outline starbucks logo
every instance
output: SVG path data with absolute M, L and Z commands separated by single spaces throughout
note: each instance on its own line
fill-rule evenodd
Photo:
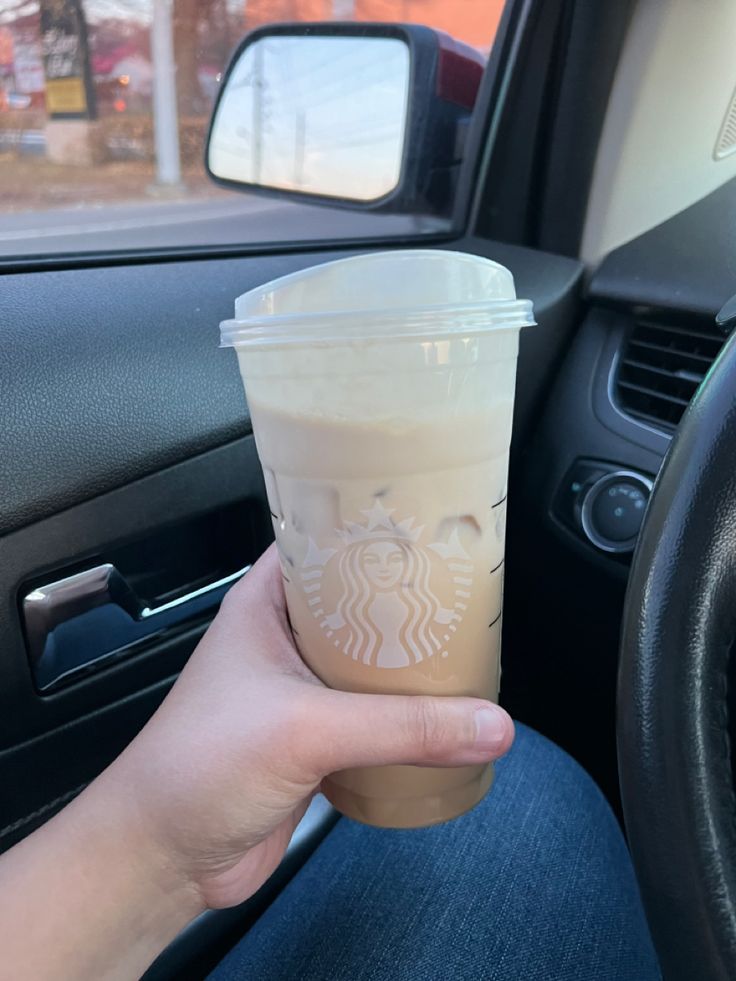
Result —
M 445 540 L 422 544 L 424 526 L 417 527 L 413 516 L 395 521 L 396 509 L 386 509 L 377 497 L 370 509 L 362 511 L 365 523 L 346 522 L 335 533 L 342 547 L 322 547 L 310 538 L 300 577 L 311 613 L 335 648 L 363 665 L 381 668 L 403 668 L 435 656 L 448 657 L 447 647 L 464 616 L 471 594 L 474 565 L 460 540 L 456 523 L 449 529 Z

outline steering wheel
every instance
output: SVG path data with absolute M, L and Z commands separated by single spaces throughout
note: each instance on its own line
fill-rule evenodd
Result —
M 646 913 L 666 980 L 727 981 L 736 977 L 736 806 L 729 714 L 735 707 L 731 653 L 736 639 L 736 338 L 730 338 L 684 416 L 654 487 L 633 563 L 626 600 L 620 652 L 617 721 L 618 754 L 625 823 Z

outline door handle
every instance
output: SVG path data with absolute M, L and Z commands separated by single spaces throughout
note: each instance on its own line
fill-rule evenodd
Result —
M 22 608 L 30 665 L 37 687 L 44 692 L 70 682 L 79 676 L 98 669 L 111 661 L 135 653 L 141 646 L 197 617 L 203 617 L 218 605 L 231 585 L 249 570 L 249 566 L 157 606 L 150 606 L 140 597 L 113 564 L 106 563 L 34 589 L 22 597 Z

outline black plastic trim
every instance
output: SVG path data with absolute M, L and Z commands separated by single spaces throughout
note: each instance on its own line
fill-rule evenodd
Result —
M 3 278 L 2 334 L 4 419 L 0 432 L 0 535 L 244 435 L 251 431 L 234 352 L 218 350 L 218 322 L 232 315 L 234 297 L 277 276 L 358 251 L 351 250 L 174 263 L 137 265 L 13 275 Z M 582 267 L 572 260 L 478 239 L 459 239 L 452 247 L 497 259 L 514 271 L 519 295 L 533 299 L 539 311 L 547 311 L 547 329 L 532 328 L 522 334 L 522 351 L 531 379 L 519 388 L 518 414 L 528 422 L 539 379 L 548 379 L 560 347 L 560 332 L 572 329 Z
M 503 77 L 503 92 L 493 117 L 493 138 L 485 142 L 484 179 L 476 183 L 471 224 L 476 233 L 518 243 L 529 242 L 534 202 L 538 194 L 540 165 L 543 158 L 543 137 L 547 135 L 544 119 L 553 109 L 553 93 L 550 78 L 554 70 L 554 52 L 564 11 L 564 0 L 547 0 L 543 3 L 528 2 L 521 4 L 516 28 L 512 36 L 514 69 Z
M 620 406 L 615 391 L 615 379 L 618 362 L 631 326 L 631 318 L 623 312 L 594 308 L 588 315 L 584 323 L 584 329 L 600 333 L 604 339 L 595 377 L 593 392 L 593 407 L 597 418 L 607 429 L 642 447 L 663 456 L 668 449 L 671 439 L 671 433 L 635 417 Z
M 479 216 L 484 207 L 484 193 L 491 177 L 492 162 L 499 143 L 499 132 L 508 112 L 516 66 L 524 67 L 523 54 L 532 13 L 536 8 L 538 0 L 510 0 L 505 4 L 483 78 L 472 118 L 455 198 L 454 225 L 459 227 L 466 226 L 477 234 L 479 229 Z
M 3 645 L 0 655 L 0 784 L 15 788 L 0 810 L 3 825 L 12 824 L 72 792 L 110 761 L 143 722 L 154 704 L 144 692 L 160 687 L 180 669 L 204 629 L 203 625 L 52 695 L 40 697 L 33 687 L 17 603 L 25 584 L 89 566 L 114 549 L 198 514 L 246 500 L 260 529 L 243 548 L 243 564 L 252 561 L 270 538 L 271 526 L 234 353 L 217 349 L 217 321 L 231 314 L 235 295 L 270 278 L 343 254 L 310 254 L 46 272 L 4 278 L 3 339 L 5 416 L 0 438 L 3 495 L 0 501 L 0 617 Z M 521 453 L 530 432 L 540 423 L 542 403 L 578 315 L 583 266 L 571 259 L 470 237 L 454 241 L 453 247 L 499 260 L 513 271 L 519 296 L 533 299 L 538 326 L 521 332 L 513 459 Z
M 723 305 L 736 291 L 736 269 L 733 258 L 736 253 L 736 177 L 673 217 L 610 253 L 594 274 L 588 288 L 588 295 L 593 302 L 630 310 L 637 308 L 676 312 L 681 317 L 686 314 L 714 319 Z
M 248 540 L 242 542 L 243 565 L 254 561 L 272 538 L 272 529 L 253 437 L 246 437 L 70 508 L 4 537 L 0 567 L 0 620 L 3 644 L 0 654 L 0 720 L 0 751 L 65 725 L 103 706 L 178 672 L 205 628 L 207 619 L 128 658 L 43 697 L 36 692 L 28 659 L 19 604 L 26 583 L 53 578 L 102 562 L 116 548 L 192 517 L 240 502 L 254 513 Z
M 294 255 L 357 250 L 361 251 L 412 246 L 429 247 L 454 241 L 457 234 L 446 229 L 436 233 L 377 235 L 366 238 L 277 241 L 244 243 L 233 245 L 210 245 L 146 249 L 43 254 L 13 257 L 0 257 L 0 275 L 57 270 L 61 271 L 172 263 L 193 262 L 208 260 Z
M 578 255 L 596 157 L 609 97 L 619 59 L 636 0 L 612 0 L 602 3 L 589 3 L 584 0 L 575 0 L 570 4 L 569 27 L 566 43 L 558 46 L 555 56 L 561 64 L 558 99 L 547 108 L 548 136 L 545 142 L 546 162 L 541 204 L 536 213 L 536 228 L 532 241 L 542 248 L 572 256 Z
M 609 575 L 621 579 L 628 574 L 627 564 L 614 557 L 599 553 L 554 513 L 554 506 L 565 478 L 577 461 L 611 461 L 603 466 L 636 471 L 648 476 L 657 474 L 669 445 L 669 438 L 663 433 L 648 433 L 633 419 L 619 414 L 609 402 L 607 385 L 613 358 L 626 327 L 621 320 L 621 314 L 595 310 L 589 314 L 577 334 L 554 384 L 529 450 L 523 476 L 523 486 L 530 512 L 577 556 Z
M 0 853 L 9 848 L 47 820 L 79 792 L 121 753 L 132 737 L 145 723 L 158 706 L 173 682 L 173 675 L 155 684 L 141 688 L 133 694 L 77 718 L 74 722 L 0 752 L 0 784 L 6 790 L 1 799 Z

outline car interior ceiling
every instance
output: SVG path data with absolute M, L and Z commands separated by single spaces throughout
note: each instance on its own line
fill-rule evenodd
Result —
M 495 132 L 495 146 L 457 192 L 468 219 L 450 234 L 433 234 L 430 244 L 493 258 L 513 270 L 519 296 L 532 298 L 539 326 L 522 335 L 509 490 L 501 700 L 514 717 L 552 738 L 589 770 L 620 817 L 615 737 L 615 700 L 619 631 L 634 541 L 618 542 L 607 532 L 604 493 L 611 490 L 645 502 L 699 376 L 687 375 L 694 351 L 704 373 L 723 345 L 713 317 L 735 289 L 731 259 L 736 222 L 736 177 L 711 187 L 614 248 L 586 224 L 589 201 L 601 208 L 599 149 L 612 136 L 603 127 L 622 58 L 632 58 L 632 32 L 644 15 L 635 2 L 595 5 L 555 2 L 517 4 L 487 73 L 483 97 L 490 108 L 467 145 L 469 155 Z M 48 685 L 32 678 L 21 600 L 39 586 L 107 563 L 115 566 L 138 595 L 160 603 L 230 575 L 253 562 L 273 538 L 270 517 L 235 360 L 217 349 L 216 325 L 231 313 L 234 297 L 266 281 L 320 262 L 371 249 L 403 247 L 413 239 L 369 240 L 23 258 L 0 260 L 3 325 L 0 448 L 3 493 L 0 498 L 0 848 L 10 847 L 65 804 L 115 757 L 154 711 L 212 617 L 211 604 L 98 672 L 50 672 Z M 257 896 L 239 909 L 207 914 L 172 945 L 145 976 L 151 979 L 201 977 L 284 886 L 336 818 L 326 810 L 302 831 L 286 862 Z M 508 72 L 502 106 L 494 70 Z M 593 487 L 601 505 L 582 503 Z

